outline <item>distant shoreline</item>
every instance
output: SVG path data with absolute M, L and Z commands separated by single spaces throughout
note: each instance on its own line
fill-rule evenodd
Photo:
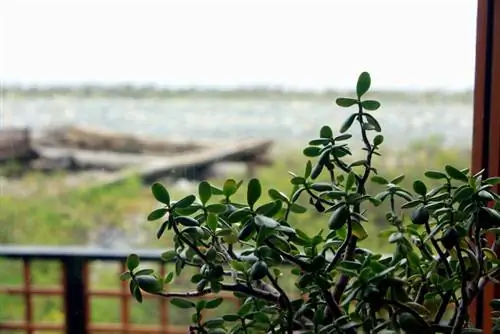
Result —
M 14 86 L 2 86 L 1 95 L 5 98 L 44 98 L 58 96 L 63 96 L 79 98 L 126 98 L 143 99 L 156 98 L 161 99 L 184 98 L 247 99 L 275 99 L 298 100 L 332 100 L 341 96 L 353 96 L 353 92 L 342 90 L 325 90 L 321 91 L 293 90 L 278 88 L 259 87 L 224 89 L 212 88 L 168 88 L 149 86 L 130 86 L 126 85 L 116 86 L 99 86 L 95 85 L 73 86 L 56 86 L 34 87 Z M 390 101 L 413 101 L 467 103 L 472 103 L 473 91 L 469 90 L 453 92 L 443 91 L 416 91 L 374 90 L 370 96 L 376 99 Z

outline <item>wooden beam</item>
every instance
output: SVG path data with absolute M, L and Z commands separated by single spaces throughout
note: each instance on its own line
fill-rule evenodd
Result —
M 478 0 L 476 51 L 476 68 L 474 102 L 473 148 L 472 157 L 472 168 L 475 173 L 484 168 L 486 176 L 500 176 L 500 0 Z M 491 308 L 489 304 L 493 298 L 500 298 L 500 287 L 489 284 L 484 291 L 470 307 L 471 320 L 475 322 L 476 326 L 484 329 L 485 334 L 492 333 Z M 495 191 L 500 191 L 498 186 Z

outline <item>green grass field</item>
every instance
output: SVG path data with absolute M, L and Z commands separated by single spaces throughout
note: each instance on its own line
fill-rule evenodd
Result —
M 48 189 L 63 186 L 64 175 L 47 176 L 31 174 L 16 183 L 17 190 L 31 189 L 28 195 L 22 197 L 4 192 L 0 196 L 0 243 L 6 244 L 69 245 L 81 245 L 86 244 L 96 226 L 113 226 L 126 232 L 131 238 L 140 232 L 145 241 L 131 240 L 131 244 L 149 248 L 169 248 L 168 234 L 158 241 L 155 237 L 157 222 L 146 222 L 146 215 L 157 205 L 148 188 L 133 179 L 122 185 L 107 189 L 84 191 L 67 189 L 63 193 L 54 192 L 48 193 Z M 463 168 L 469 166 L 470 150 L 458 148 L 442 150 L 437 141 L 423 141 L 412 145 L 403 151 L 385 150 L 383 158 L 377 158 L 375 164 L 380 174 L 391 178 L 403 173 L 407 176 L 401 186 L 411 189 L 413 179 L 422 178 L 425 170 L 436 169 L 448 164 Z M 287 193 L 291 190 L 287 170 L 302 173 L 306 160 L 300 155 L 301 149 L 281 149 L 274 154 L 275 162 L 273 166 L 259 169 L 258 176 L 266 190 L 271 186 Z M 375 208 L 367 217 L 371 220 L 364 225 L 371 237 L 361 242 L 362 247 L 384 252 L 392 250 L 386 240 L 376 237 L 386 226 L 383 220 L 386 208 Z M 56 298 L 36 297 L 35 302 L 37 321 L 59 322 L 63 320 L 62 301 Z M 111 322 L 120 320 L 118 302 L 107 298 L 96 298 L 92 302 L 92 322 Z M 119 287 L 118 266 L 103 266 L 97 263 L 92 269 L 92 288 L 105 287 Z M 15 297 L 0 295 L 0 321 L 20 319 L 24 313 L 22 296 Z M 325 219 L 311 210 L 305 214 L 295 217 L 290 223 L 309 233 L 317 233 L 327 225 Z M 32 282 L 48 285 L 59 283 L 58 265 L 35 262 Z M 157 321 L 158 303 L 153 299 L 141 306 L 133 304 L 134 323 L 151 323 Z M 22 281 L 20 263 L 1 260 L 0 284 L 20 285 Z M 186 321 L 173 307 L 169 318 L 182 322 Z M 188 288 L 188 280 L 177 280 L 174 284 L 175 289 Z M 173 197 L 183 196 L 186 192 L 169 187 Z M 227 178 L 243 179 L 245 175 L 227 175 Z M 374 194 L 379 190 L 370 184 L 369 193 Z M 217 185 L 222 185 L 223 179 L 209 180 Z

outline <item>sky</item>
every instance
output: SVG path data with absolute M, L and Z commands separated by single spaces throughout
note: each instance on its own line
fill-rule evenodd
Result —
M 111 84 L 128 83 L 136 85 L 231 87 L 238 86 L 276 86 L 300 89 L 351 88 L 360 72 L 369 71 L 378 87 L 387 89 L 446 90 L 470 89 L 473 85 L 475 52 L 476 0 L 257 0 L 157 0 L 59 0 L 0 0 L 0 80 L 6 85 Z

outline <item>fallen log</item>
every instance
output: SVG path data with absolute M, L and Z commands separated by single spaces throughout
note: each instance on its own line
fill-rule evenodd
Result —
M 137 166 L 132 166 L 128 169 L 117 173 L 111 177 L 102 182 L 97 183 L 91 187 L 102 187 L 109 186 L 120 183 L 134 176 L 139 177 L 144 183 L 150 183 L 162 178 L 170 176 L 174 176 L 185 170 L 201 170 L 219 162 L 230 161 L 237 161 L 249 163 L 270 163 L 264 157 L 273 143 L 269 140 L 249 140 L 233 146 L 213 148 L 200 152 L 195 152 L 167 158 L 160 158 L 147 160 L 143 160 L 141 164 Z
M 191 142 L 177 142 L 148 138 L 143 138 L 133 135 L 99 129 L 90 129 L 82 127 L 72 126 L 63 126 L 44 131 L 36 140 L 36 146 L 59 148 L 68 148 L 84 150 L 123 153 L 148 154 L 177 154 L 190 151 L 199 151 L 207 147 L 199 143 Z
M 23 162 L 32 160 L 37 158 L 38 156 L 37 152 L 32 148 L 30 137 L 30 131 L 26 128 L 19 128 L 9 127 L 9 128 L 0 128 L 0 162 L 15 161 Z
M 58 161 L 70 159 L 81 169 L 96 169 L 117 170 L 137 165 L 144 166 L 157 165 L 164 166 L 169 170 L 194 167 L 195 166 L 210 165 L 216 162 L 254 162 L 258 164 L 270 164 L 265 156 L 272 142 L 265 140 L 253 141 L 245 141 L 239 144 L 225 147 L 214 147 L 206 149 L 202 151 L 196 151 L 188 153 L 168 156 L 124 153 L 84 150 L 67 148 L 43 147 L 37 147 L 37 150 L 44 159 Z

